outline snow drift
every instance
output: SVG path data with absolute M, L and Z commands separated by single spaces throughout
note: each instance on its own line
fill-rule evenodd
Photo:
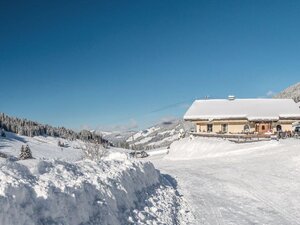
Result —
M 15 162 L 10 160 L 3 160 L 0 164 L 0 224 L 115 224 L 184 224 L 189 223 L 188 214 L 184 203 L 168 180 L 157 171 L 151 163 L 144 163 L 127 161 L 105 161 L 97 163 L 89 160 L 84 160 L 73 163 L 57 160 L 31 160 Z
M 273 146 L 278 146 L 280 142 L 274 141 L 268 141 L 252 143 L 237 144 L 226 140 L 214 138 L 208 138 L 196 137 L 195 139 L 191 140 L 187 138 L 174 142 L 170 147 L 169 154 L 164 158 L 170 160 L 189 160 L 205 158 L 212 157 L 222 157 L 226 156 L 231 155 L 245 154 L 250 153 L 256 150 L 261 150 L 268 149 Z

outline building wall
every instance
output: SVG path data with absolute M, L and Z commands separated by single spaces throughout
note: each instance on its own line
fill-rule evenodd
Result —
M 274 123 L 273 131 L 277 131 L 276 130 L 277 125 L 281 125 L 282 129 L 282 131 L 292 131 L 293 129 L 293 128 L 292 124 L 297 121 L 295 120 L 282 120 L 278 121 L 275 125 Z
M 196 122 L 197 126 L 197 132 L 202 132 L 206 133 L 207 131 L 207 124 L 212 124 L 213 126 L 213 133 L 218 133 L 222 131 L 222 125 L 224 124 L 228 125 L 227 126 L 228 133 L 241 133 L 244 129 L 245 124 L 249 124 L 247 120 L 224 120 L 222 121 L 215 121 L 211 122 L 205 121 L 198 121 Z
M 246 120 L 221 120 L 217 121 L 211 121 L 213 122 L 205 121 L 193 121 L 197 124 L 196 129 L 198 133 L 206 133 L 207 131 L 207 124 L 212 124 L 213 128 L 212 134 L 213 133 L 218 133 L 222 131 L 222 124 L 227 124 L 228 126 L 228 133 L 243 133 L 245 125 L 249 125 L 250 129 L 250 132 L 255 132 L 255 122 L 250 122 Z M 273 122 L 272 125 L 272 131 L 274 132 L 278 131 L 276 129 L 277 125 L 281 125 L 282 129 L 282 131 L 292 131 L 293 129 L 292 124 L 297 120 L 279 120 L 281 121 Z

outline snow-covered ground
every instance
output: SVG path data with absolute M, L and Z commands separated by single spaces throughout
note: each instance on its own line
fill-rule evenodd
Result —
M 215 139 L 196 138 L 193 140 L 185 139 L 172 144 L 168 155 L 163 158 L 156 155 L 150 160 L 164 173 L 169 174 L 175 178 L 177 187 L 187 200 L 196 218 L 195 224 L 222 224 L 226 225 L 231 224 L 236 224 L 240 225 L 249 224 L 276 224 L 281 225 L 300 224 L 300 139 L 291 139 L 276 141 L 271 141 L 243 144 L 235 144 L 225 140 Z
M 113 225 L 124 224 L 191 224 L 193 217 L 188 206 L 176 188 L 176 183 L 171 176 L 162 174 L 154 168 L 153 163 L 128 160 L 126 155 L 122 149 L 110 149 L 110 153 L 101 162 L 96 162 L 82 158 L 82 141 L 68 141 L 56 138 L 42 137 L 25 137 L 7 133 L 7 138 L 0 138 L 0 152 L 10 156 L 8 159 L 0 158 L 0 225 L 13 224 L 96 224 L 109 224 Z M 29 144 L 35 159 L 15 161 L 23 144 Z M 57 145 L 58 140 L 63 141 L 68 147 L 62 148 Z
M 58 159 L 62 160 L 75 161 L 81 159 L 83 155 L 82 149 L 79 149 L 85 146 L 83 142 L 79 140 L 75 141 L 70 141 L 63 139 L 59 138 L 38 136 L 36 137 L 30 137 L 22 136 L 7 132 L 6 134 L 7 138 L 0 138 L 0 152 L 16 157 L 18 157 L 22 145 L 29 145 L 33 155 L 37 159 Z M 64 148 L 58 146 L 58 140 L 64 143 L 67 146 Z
M 173 143 L 169 149 L 164 148 L 148 151 L 150 157 L 141 162 L 128 160 L 124 149 L 112 149 L 102 162 L 96 162 L 81 158 L 83 142 L 60 140 L 67 144 L 66 148 L 58 147 L 57 143 L 59 139 L 48 137 L 24 137 L 8 133 L 6 138 L 0 138 L 0 152 L 12 157 L 5 159 L 0 157 L 0 224 L 214 224 L 279 224 L 284 225 L 300 223 L 300 139 L 291 139 L 276 141 L 266 141 L 254 143 L 236 144 L 226 140 L 207 138 L 184 139 Z M 35 159 L 15 161 L 22 144 L 28 144 L 32 150 Z M 160 169 L 160 173 L 155 167 Z

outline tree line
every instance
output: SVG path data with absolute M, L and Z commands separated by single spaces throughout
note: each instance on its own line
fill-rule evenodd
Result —
M 78 139 L 84 141 L 92 142 L 102 144 L 108 144 L 110 143 L 101 136 L 95 133 L 87 130 L 83 130 L 79 132 L 76 132 L 70 129 L 63 127 L 55 127 L 48 125 L 41 124 L 30 120 L 13 117 L 7 115 L 3 113 L 0 113 L 0 128 L 8 132 L 12 132 L 20 135 L 32 137 L 37 136 L 46 136 L 57 137 L 66 139 L 70 140 L 74 140 Z

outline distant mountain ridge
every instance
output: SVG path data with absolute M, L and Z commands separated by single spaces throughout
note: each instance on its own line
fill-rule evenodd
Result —
M 179 138 L 180 130 L 183 130 L 184 132 L 194 130 L 194 125 L 181 119 L 173 119 L 175 120 L 166 121 L 155 125 L 147 129 L 136 132 L 130 131 L 125 132 L 121 133 L 103 134 L 103 137 L 111 142 L 115 145 L 120 147 L 127 148 L 145 150 L 163 147 L 169 146 L 172 143 Z
M 295 100 L 295 102 L 300 102 L 300 82 L 297 83 L 289 87 L 278 94 L 273 97 L 275 98 L 291 98 Z

